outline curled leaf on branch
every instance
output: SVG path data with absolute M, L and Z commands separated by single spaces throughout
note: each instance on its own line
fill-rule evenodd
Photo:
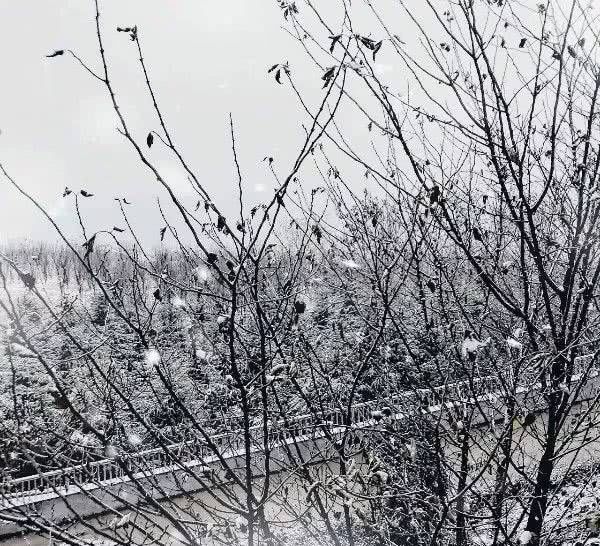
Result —
M 336 68 L 334 65 L 333 67 L 329 67 L 322 76 L 321 78 L 324 82 L 323 88 L 327 87 L 333 78 L 335 74 Z
M 135 41 L 137 37 L 137 26 L 132 26 L 134 27 L 117 27 L 117 32 L 129 33 L 131 41 Z
M 282 72 L 289 76 L 290 72 L 288 62 L 282 63 L 284 64 L 279 63 L 275 64 L 268 69 L 267 73 L 275 72 L 275 80 L 280 84 L 284 83 L 281 80 Z
M 330 53 L 333 53 L 335 46 L 340 40 L 341 39 L 342 35 L 335 35 L 329 37 L 331 41 L 330 47 L 329 49 Z
M 373 50 L 375 47 L 376 43 L 373 39 L 359 35 L 357 38 L 367 49 Z
M 290 16 L 298 13 L 298 9 L 295 2 L 291 2 L 283 0 L 278 0 L 279 5 L 280 7 L 283 11 L 284 18 L 286 19 Z
M 373 55 L 373 61 L 375 61 L 376 57 L 376 55 L 382 47 L 383 41 L 378 41 L 380 42 L 377 42 L 373 50 L 372 57 Z
M 96 235 L 95 233 L 92 237 L 82 244 L 82 245 L 86 250 L 86 251 L 84 255 L 84 259 L 88 258 L 91 253 L 93 252 L 95 243 Z
M 373 61 L 375 61 L 376 55 L 381 48 L 383 43 L 382 40 L 377 42 L 370 38 L 358 35 L 357 34 L 357 39 L 363 46 L 372 51 Z

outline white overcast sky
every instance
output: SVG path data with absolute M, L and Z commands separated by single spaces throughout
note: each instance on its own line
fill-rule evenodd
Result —
M 101 0 L 104 37 L 118 99 L 135 134 L 143 141 L 148 131 L 159 128 L 146 93 L 134 45 L 125 34 L 116 32 L 116 26 L 138 25 L 152 82 L 175 140 L 215 202 L 229 215 L 237 212 L 236 180 L 229 131 L 229 111 L 234 116 L 247 205 L 251 206 L 271 198 L 275 184 L 262 159 L 266 156 L 276 157 L 275 168 L 285 176 L 303 139 L 302 123 L 308 120 L 289 87 L 277 84 L 267 70 L 272 64 L 289 60 L 295 78 L 311 106 L 316 106 L 322 93 L 320 75 L 299 45 L 282 29 L 284 19 L 275 0 Z M 70 234 L 78 233 L 71 200 L 62 198 L 63 187 L 94 192 L 95 198 L 81 200 L 89 231 L 123 225 L 114 197 L 125 197 L 135 204 L 129 210 L 132 222 L 151 246 L 158 243 L 158 233 L 163 224 L 155 206 L 159 187 L 115 129 L 118 125 L 105 89 L 68 55 L 49 60 L 44 56 L 56 49 L 73 49 L 94 68 L 100 70 L 95 32 L 93 0 L 0 0 L 0 161 L 16 180 L 45 206 Z M 23 238 L 53 240 L 56 236 L 31 205 L 0 179 L 0 242 Z M 416 28 L 395 0 L 382 0 L 377 4 L 387 24 L 410 45 L 421 49 Z M 154 146 L 149 155 L 166 178 L 193 207 L 195 199 L 183 175 L 159 144 Z M 400 92 L 405 93 L 409 75 L 385 46 L 378 55 L 376 70 Z M 344 107 L 345 134 L 353 146 L 370 146 L 366 119 Z M 353 30 L 369 36 L 372 29 L 382 33 L 363 2 L 353 2 Z M 423 22 L 429 12 L 424 2 L 414 0 L 413 14 Z M 335 12 L 340 3 L 330 0 L 317 0 L 318 8 Z M 327 20 L 333 28 L 342 23 L 340 12 Z M 510 35 L 510 28 L 506 35 L 515 50 L 521 35 Z M 306 185 L 320 182 L 307 175 Z M 426 21 L 425 28 L 431 36 L 435 31 Z M 540 19 L 532 6 L 532 18 Z
M 135 130 L 143 137 L 149 129 L 158 129 L 145 94 L 133 44 L 114 28 L 137 23 L 154 87 L 176 138 L 202 180 L 225 208 L 234 211 L 233 189 L 235 183 L 229 135 L 228 115 L 231 111 L 237 126 L 238 142 L 249 203 L 265 199 L 265 192 L 271 192 L 274 184 L 261 161 L 265 155 L 276 155 L 282 163 L 291 161 L 291 152 L 300 140 L 302 115 L 292 95 L 265 73 L 269 66 L 287 58 L 294 64 L 299 81 L 316 76 L 296 46 L 281 28 L 282 17 L 275 0 L 103 0 L 103 26 L 119 99 Z M 84 210 L 92 229 L 120 225 L 114 196 L 125 196 L 136 205 L 131 208 L 132 218 L 140 229 L 157 233 L 162 224 L 148 226 L 148 218 L 155 218 L 156 182 L 146 173 L 116 130 L 117 125 L 104 89 L 67 56 L 46 60 L 45 55 L 56 49 L 73 49 L 94 67 L 99 67 L 91 0 L 4 0 L 0 2 L 0 63 L 3 69 L 0 90 L 0 161 L 19 183 L 42 201 L 64 226 L 73 230 L 73 212 L 61 195 L 65 186 L 78 190 L 83 187 L 97 196 L 83 202 Z M 0 241 L 23 237 L 51 240 L 55 237 L 31 206 L 2 180 L 0 184 Z M 185 188 L 185 179 L 156 146 L 155 157 L 171 180 Z
M 271 199 L 275 183 L 262 158 L 273 155 L 277 172 L 285 177 L 304 138 L 307 117 L 288 85 L 278 85 L 266 70 L 275 63 L 289 61 L 296 82 L 310 107 L 316 108 L 322 95 L 320 73 L 298 43 L 283 30 L 284 21 L 277 0 L 101 0 L 103 35 L 118 100 L 134 134 L 143 142 L 149 130 L 160 130 L 148 98 L 135 47 L 126 34 L 116 32 L 116 27 L 137 25 L 152 83 L 176 142 L 200 180 L 226 215 L 237 213 L 237 185 L 229 129 L 229 112 L 233 115 L 247 207 Z M 73 209 L 73 200 L 61 197 L 65 187 L 92 192 L 96 197 L 80 200 L 89 233 L 124 225 L 114 197 L 125 197 L 135 204 L 127 210 L 133 226 L 150 246 L 159 244 L 159 230 L 164 224 L 157 210 L 157 195 L 168 210 L 167 197 L 116 129 L 118 124 L 104 86 L 82 69 L 70 55 L 49 59 L 45 56 L 57 49 L 72 49 L 94 69 L 101 72 L 95 30 L 93 0 L 0 0 L 0 161 L 17 182 L 41 202 L 70 236 L 82 238 Z M 23 239 L 56 241 L 53 230 L 31 204 L 0 178 L 0 243 Z M 148 154 L 163 175 L 192 208 L 196 200 L 184 174 L 158 142 Z M 414 26 L 395 0 L 382 0 L 377 4 L 388 26 L 409 44 L 422 49 Z M 375 134 L 367 131 L 368 120 L 349 104 L 341 112 L 346 137 L 355 149 L 369 150 Z M 378 55 L 375 70 L 399 92 L 406 93 L 410 74 L 400 66 L 390 47 L 385 46 Z M 364 2 L 353 2 L 353 31 L 380 39 L 384 35 Z M 316 0 L 332 28 L 340 32 L 343 19 L 339 0 Z M 413 14 L 427 19 L 429 11 L 423 2 L 415 0 Z M 306 190 L 320 182 L 310 171 L 302 179 Z M 353 169 L 357 184 L 368 184 L 361 169 Z M 326 44 L 329 33 L 318 29 Z

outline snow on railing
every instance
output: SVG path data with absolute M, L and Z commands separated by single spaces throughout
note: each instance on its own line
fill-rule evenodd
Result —
M 10 480 L 0 483 L 0 491 L 2 495 L 20 496 L 52 490 L 76 484 L 99 483 L 125 477 L 128 472 L 132 473 L 185 464 L 190 461 L 203 460 L 217 454 L 204 443 L 190 441 L 123 455 L 119 461 L 111 458 Z M 451 383 L 436 387 L 403 392 L 393 396 L 390 401 L 395 414 L 410 415 L 428 413 L 446 402 L 465 402 L 481 396 L 491 395 L 500 391 L 500 381 L 497 377 L 487 376 L 479 378 Z M 289 419 L 287 425 L 282 421 L 277 422 L 277 428 L 268 434 L 270 443 L 314 434 L 315 430 L 325 423 L 336 426 L 339 435 L 346 428 L 344 412 L 336 409 L 314 415 L 301 415 Z M 241 428 L 209 437 L 211 442 L 225 458 L 237 456 L 242 449 Z M 350 413 L 350 423 L 358 428 L 371 421 L 373 410 L 381 405 L 379 400 L 353 404 Z M 250 428 L 250 433 L 257 438 L 261 437 L 262 425 L 257 425 Z M 577 359 L 579 365 L 595 355 L 591 354 Z M 529 385 L 525 390 L 535 390 L 540 385 Z M 236 422 L 239 418 L 229 418 L 226 422 Z

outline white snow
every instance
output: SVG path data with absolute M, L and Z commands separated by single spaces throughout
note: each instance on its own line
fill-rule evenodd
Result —
M 531 532 L 526 530 L 521 533 L 521 534 L 519 538 L 519 544 L 524 545 L 530 544 L 534 538 L 534 534 Z
M 360 267 L 358 263 L 351 259 L 346 259 L 348 260 L 342 260 L 340 263 L 345 267 L 349 269 L 359 269 Z
M 491 337 L 489 337 L 483 342 L 471 337 L 468 337 L 463 340 L 461 351 L 462 356 L 466 358 L 470 354 L 476 353 L 480 349 L 487 346 L 491 341 Z
M 209 271 L 206 268 L 202 267 L 198 267 L 196 270 L 196 274 L 198 279 L 203 282 L 205 282 L 209 279 L 210 275 Z
M 186 302 L 180 297 L 176 296 L 172 298 L 171 302 L 174 307 L 182 309 L 186 307 Z
M 510 337 L 506 339 L 506 341 L 507 345 L 511 348 L 515 349 L 519 349 L 519 350 L 523 348 L 523 344 L 515 339 L 511 337 Z
M 139 435 L 135 433 L 130 433 L 132 434 L 127 435 L 127 440 L 130 445 L 134 447 L 136 447 L 142 444 L 142 440 L 140 436 Z
M 146 351 L 144 356 L 146 364 L 149 366 L 154 366 L 158 365 L 161 361 L 161 356 L 157 349 L 150 349 Z

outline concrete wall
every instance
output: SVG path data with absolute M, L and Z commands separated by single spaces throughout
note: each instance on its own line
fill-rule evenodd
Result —
M 168 467 L 152 474 L 136 474 L 137 484 L 120 478 L 99 485 L 71 486 L 67 489 L 16 499 L 12 508 L 5 507 L 0 513 L 19 515 L 20 510 L 40 520 L 46 519 L 56 524 L 72 520 L 76 515 L 83 518 L 101 518 L 105 512 L 114 518 L 114 511 L 124 509 L 123 498 L 129 504 L 147 503 L 151 499 L 172 502 L 188 493 L 203 503 L 210 503 L 218 484 L 226 484 L 229 491 L 234 490 L 231 477 L 226 474 L 220 461 L 213 457 L 187 464 L 185 469 Z M 323 473 L 333 472 L 334 449 L 321 433 L 316 433 L 288 440 L 271 451 L 270 473 L 289 476 L 303 464 L 320 466 Z M 480 397 L 474 421 L 479 428 L 472 433 L 476 439 L 471 451 L 470 470 L 474 477 L 488 459 L 489 453 L 485 446 L 494 444 L 499 432 L 497 421 L 503 417 L 504 408 L 500 399 L 491 394 Z M 517 404 L 528 411 L 541 411 L 534 423 L 517 435 L 519 450 L 514 455 L 518 467 L 529 468 L 538 460 L 542 448 L 535 431 L 544 425 L 543 396 L 539 391 L 523 389 L 517 396 Z M 591 434 L 574 439 L 573 453 L 559 461 L 559 466 L 570 465 L 577 456 L 579 464 L 586 464 L 600 457 L 600 445 L 595 428 Z M 584 410 L 589 400 L 597 395 L 600 379 L 597 375 L 590 379 L 581 393 L 577 411 Z M 226 455 L 227 463 L 233 472 L 243 480 L 245 476 L 245 458 L 240 452 Z M 252 473 L 256 479 L 264 474 L 264 452 L 258 447 L 252 452 Z M 0 537 L 6 537 L 21 531 L 19 524 L 5 524 L 0 526 Z M 458 450 L 450 437 L 445 447 L 448 460 L 458 459 Z M 443 425 L 452 431 L 451 423 L 444 419 Z M 440 408 L 431 407 L 427 413 L 436 413 Z M 299 480 L 295 485 L 300 488 L 303 481 Z M 396 416 L 401 419 L 411 416 Z

